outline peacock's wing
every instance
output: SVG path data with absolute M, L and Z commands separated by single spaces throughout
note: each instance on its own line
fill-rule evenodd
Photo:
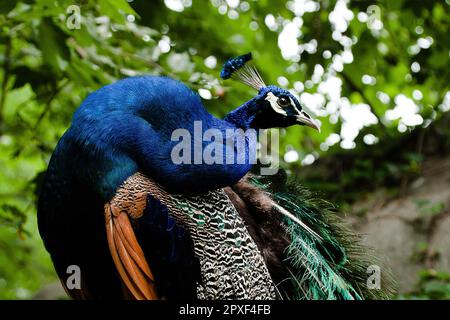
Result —
M 107 237 L 109 249 L 115 265 L 122 281 L 135 299 L 142 300 L 153 300 L 158 298 L 154 276 L 148 264 L 143 251 L 135 235 L 130 219 L 137 219 L 142 216 L 146 205 L 146 193 L 119 192 L 117 196 L 111 201 L 105 205 L 105 217 Z
M 135 299 L 174 298 L 226 299 L 272 299 L 276 297 L 274 285 L 262 255 L 244 224 L 243 220 L 224 191 L 220 189 L 197 195 L 175 195 L 167 192 L 158 184 L 142 174 L 138 173 L 127 179 L 117 191 L 115 197 L 105 205 L 105 215 L 109 248 L 122 281 Z M 164 290 L 170 282 L 177 286 L 186 282 L 184 290 L 178 290 L 179 296 L 173 296 L 173 290 Z M 175 266 L 182 277 L 176 278 L 168 270 Z M 169 241 L 163 237 L 172 235 L 171 245 L 164 249 Z M 188 271 L 182 276 L 180 269 Z
M 192 241 L 188 233 L 181 225 L 176 225 L 174 220 L 170 215 L 165 205 L 155 197 L 151 187 L 153 183 L 143 175 L 137 174 L 128 179 L 117 191 L 113 199 L 105 204 L 105 218 L 107 237 L 109 249 L 118 273 L 123 284 L 128 289 L 128 297 L 140 300 L 191 298 L 196 298 L 196 287 L 199 276 L 199 269 L 198 260 L 194 254 Z

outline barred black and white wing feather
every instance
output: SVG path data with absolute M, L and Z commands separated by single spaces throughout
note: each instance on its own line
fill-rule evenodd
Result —
M 193 244 L 194 259 L 198 260 L 199 278 L 195 280 L 197 299 L 276 299 L 275 287 L 262 255 L 244 224 L 243 220 L 224 191 L 220 189 L 200 195 L 191 196 L 170 194 L 153 181 L 141 174 L 135 174 L 127 180 L 110 203 L 106 205 L 105 215 L 111 253 L 122 280 L 134 298 L 139 299 L 147 298 L 152 299 L 165 294 L 158 292 L 158 275 L 153 276 L 145 263 L 146 256 L 150 257 L 152 248 L 141 250 L 139 245 L 134 241 L 134 236 L 123 237 L 123 230 L 129 230 L 126 216 L 131 218 L 131 224 L 142 224 L 144 220 L 155 220 L 154 215 L 160 215 L 162 211 L 169 212 L 160 223 L 167 229 L 176 228 L 171 219 L 175 220 L 176 224 L 187 231 Z M 151 208 L 159 207 L 159 212 L 147 213 L 142 204 L 152 202 Z M 143 230 L 142 226 L 134 228 Z M 150 258 L 147 264 L 152 265 Z M 137 203 L 141 205 L 131 205 Z

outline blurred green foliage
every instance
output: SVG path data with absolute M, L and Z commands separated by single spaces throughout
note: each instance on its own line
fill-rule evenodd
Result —
M 417 171 L 421 153 L 401 153 L 400 168 L 395 157 L 384 163 L 385 147 L 401 149 L 401 142 L 415 132 L 417 127 L 428 127 L 432 121 L 438 121 L 449 107 L 449 1 L 336 1 L 332 0 L 310 1 L 193 1 L 185 0 L 147 1 L 103 0 L 99 1 L 73 0 L 11 0 L 0 2 L 0 167 L 0 298 L 28 298 L 43 284 L 55 279 L 52 267 L 37 233 L 35 217 L 38 185 L 55 144 L 69 124 L 73 111 L 90 92 L 124 77 L 142 74 L 161 74 L 180 79 L 195 90 L 204 89 L 202 96 L 208 110 L 218 116 L 222 116 L 254 95 L 252 90 L 238 83 L 219 81 L 218 76 L 222 63 L 229 57 L 251 51 L 265 81 L 291 88 L 305 101 L 319 102 L 313 111 L 322 122 L 322 133 L 298 127 L 282 131 L 281 151 L 287 161 L 282 163 L 294 172 L 302 172 L 307 157 L 333 159 L 341 156 L 353 159 L 354 169 L 327 181 L 320 175 L 309 180 L 311 185 L 323 181 L 315 187 L 331 195 L 343 190 L 355 190 L 361 181 L 385 182 L 386 173 Z M 343 129 L 346 119 L 341 103 L 351 106 L 364 104 L 376 116 L 376 123 L 358 126 L 350 141 L 352 150 L 343 150 L 338 143 L 326 143 L 333 132 L 345 140 Z M 386 111 L 395 109 L 399 93 L 410 99 L 423 121 L 416 125 L 401 124 L 402 119 L 386 119 Z M 338 78 L 337 97 L 323 91 L 320 86 L 331 78 Z M 297 27 L 293 35 L 281 36 L 289 22 Z M 292 50 L 292 45 L 297 51 L 289 56 L 282 50 Z M 284 153 L 294 150 L 294 161 Z M 343 14 L 341 20 L 333 21 L 339 14 Z
M 412 292 L 405 293 L 398 296 L 398 299 L 413 299 L 417 300 L 428 299 L 435 299 L 433 300 L 441 299 L 446 300 L 450 299 L 450 272 L 438 272 L 432 269 L 419 271 L 420 279 L 415 288 Z

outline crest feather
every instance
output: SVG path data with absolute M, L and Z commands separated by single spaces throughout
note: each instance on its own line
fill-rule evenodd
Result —
M 246 54 L 233 58 L 227 60 L 224 64 L 220 75 L 222 79 L 232 78 L 237 80 L 259 91 L 262 88 L 266 86 L 255 66 L 246 64 L 246 63 L 252 59 L 251 52 Z

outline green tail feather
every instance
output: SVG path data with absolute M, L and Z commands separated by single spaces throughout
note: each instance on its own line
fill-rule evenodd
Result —
M 336 208 L 328 202 L 315 198 L 309 191 L 302 187 L 293 179 L 281 184 L 268 181 L 262 177 L 253 177 L 251 182 L 260 188 L 270 193 L 274 201 L 299 219 L 315 232 L 310 232 L 288 217 L 284 217 L 291 243 L 286 252 L 286 258 L 291 276 L 289 280 L 295 289 L 294 295 L 284 298 L 297 299 L 342 299 L 346 300 L 377 299 L 387 299 L 393 294 L 391 277 L 389 272 L 382 272 L 382 278 L 381 289 L 369 289 L 367 285 L 368 274 L 366 269 L 371 265 L 379 265 L 379 261 L 373 256 L 371 250 L 360 245 L 360 237 L 350 231 L 336 214 Z M 316 232 L 320 237 L 314 236 Z

